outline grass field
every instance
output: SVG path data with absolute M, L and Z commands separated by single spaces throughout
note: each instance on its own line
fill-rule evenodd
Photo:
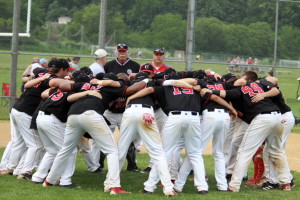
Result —
M 137 193 L 139 190 L 143 189 L 143 182 L 147 180 L 148 174 L 135 173 L 129 172 L 123 170 L 121 174 L 121 183 L 123 188 L 133 193 L 130 195 L 126 195 L 112 196 L 103 192 L 103 182 L 106 174 L 94 174 L 87 171 L 82 155 L 78 154 L 75 173 L 73 177 L 73 183 L 82 187 L 81 189 L 67 189 L 56 186 L 48 188 L 44 188 L 40 185 L 35 184 L 29 181 L 23 180 L 17 180 L 16 177 L 7 175 L 0 175 L 0 200 L 14 200 L 18 199 L 25 200 L 67 200 L 82 199 L 86 200 L 103 199 L 126 199 L 130 200 L 135 199 L 165 199 L 162 192 L 162 188 L 158 186 L 158 188 L 155 193 L 150 195 Z M 266 191 L 256 188 L 254 188 L 243 185 L 240 193 L 232 193 L 218 192 L 216 189 L 216 182 L 213 176 L 213 160 L 212 156 L 204 156 L 205 162 L 206 172 L 209 177 L 209 191 L 208 195 L 204 196 L 197 194 L 197 190 L 193 185 L 193 181 L 188 181 L 182 193 L 177 197 L 175 199 L 212 199 L 240 199 L 248 200 L 275 199 L 287 199 L 295 200 L 299 198 L 300 194 L 300 190 L 298 186 L 293 188 L 292 192 L 285 192 L 280 190 Z M 138 154 L 137 157 L 139 168 L 144 168 L 148 165 L 149 158 L 148 154 Z M 297 184 L 297 180 L 300 180 L 300 173 L 296 172 L 292 172 L 295 178 Z M 0 148 L 0 155 L 2 156 L 4 149 Z M 249 174 L 252 174 L 252 165 L 249 170 Z
M 299 105 L 300 101 L 296 100 L 297 94 L 298 81 L 297 80 L 300 76 L 300 69 L 286 69 L 278 68 L 277 76 L 279 79 L 279 86 L 285 97 L 286 101 L 292 109 L 295 116 L 300 117 L 300 107 Z M 17 82 L 18 87 L 17 91 L 17 95 L 20 95 L 21 81 L 21 75 L 26 67 L 31 63 L 33 57 L 38 57 L 40 58 L 45 57 L 46 59 L 50 59 L 50 56 L 43 56 L 38 54 L 34 55 L 19 55 L 18 61 Z M 0 63 L 1 61 L 0 70 L 0 77 L 1 83 L 10 83 L 10 72 L 11 54 L 0 54 Z M 193 66 L 194 70 L 199 69 L 207 69 L 209 68 L 221 74 L 227 73 L 227 65 L 215 64 L 194 63 Z M 7 103 L 7 99 L 0 99 L 0 119 L 8 119 L 8 114 Z M 177 71 L 181 71 L 185 70 L 185 63 L 183 62 L 166 61 L 166 63 L 174 67 Z M 90 65 L 94 61 L 92 57 L 82 57 L 80 65 L 81 67 Z M 144 60 L 136 60 L 137 62 L 141 63 L 150 62 Z M 260 78 L 266 75 L 264 74 L 259 74 Z

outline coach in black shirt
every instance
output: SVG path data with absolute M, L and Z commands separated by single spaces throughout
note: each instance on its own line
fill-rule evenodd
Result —
M 138 73 L 139 71 L 140 65 L 137 63 L 128 58 L 129 53 L 128 48 L 129 47 L 125 44 L 118 44 L 117 46 L 118 56 L 116 59 L 106 63 L 104 66 L 105 73 L 109 73 L 111 72 L 115 74 L 121 73 L 125 73 L 128 75 L 130 75 L 132 73 Z

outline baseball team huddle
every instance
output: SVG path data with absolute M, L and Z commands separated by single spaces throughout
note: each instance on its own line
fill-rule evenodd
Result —
M 104 159 L 107 159 L 107 174 L 104 183 L 104 191 L 113 194 L 130 194 L 121 187 L 120 174 L 126 158 L 127 160 L 127 170 L 133 172 L 150 173 L 140 193 L 153 194 L 160 180 L 165 196 L 175 196 L 182 191 L 189 175 L 193 174 L 194 184 L 199 194 L 206 195 L 209 188 L 202 155 L 212 137 L 212 149 L 214 160 L 214 173 L 218 192 L 239 192 L 242 181 L 248 178 L 248 168 L 252 160 L 254 164 L 254 175 L 246 184 L 250 186 L 258 186 L 264 190 L 277 189 L 288 191 L 295 185 L 288 164 L 285 152 L 286 142 L 295 122 L 291 109 L 286 105 L 282 94 L 278 86 L 278 79 L 270 75 L 260 79 L 254 71 L 247 71 L 241 77 L 230 73 L 222 76 L 209 69 L 183 72 L 176 72 L 174 68 L 164 63 L 164 49 L 154 49 L 152 62 L 140 65 L 129 58 L 129 52 L 127 44 L 117 44 L 117 59 L 107 62 L 107 52 L 99 48 L 95 53 L 95 62 L 89 67 L 83 67 L 78 70 L 65 59 L 53 59 L 48 63 L 46 59 L 40 59 L 40 66 L 30 65 L 23 79 L 25 90 L 10 111 L 11 139 L 4 152 L 0 165 L 0 174 L 14 175 L 19 179 L 26 179 L 46 187 L 56 185 L 67 188 L 81 188 L 71 182 L 75 170 L 76 158 L 79 151 L 83 154 L 88 170 L 93 173 L 103 173 Z M 150 157 L 149 166 L 144 170 L 140 170 L 136 163 L 136 153 L 144 143 Z M 117 143 L 114 134 L 116 128 L 120 129 Z M 185 149 L 186 157 L 182 158 L 182 150 Z

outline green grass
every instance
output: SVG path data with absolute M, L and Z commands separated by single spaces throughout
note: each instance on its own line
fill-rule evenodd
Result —
M 165 199 L 162 192 L 162 188 L 158 186 L 158 188 L 153 195 L 141 194 L 137 192 L 143 188 L 143 182 L 147 180 L 148 174 L 135 173 L 129 172 L 123 170 L 121 174 L 121 183 L 123 188 L 133 193 L 130 195 L 126 195 L 112 196 L 103 192 L 103 183 L 106 174 L 94 174 L 87 171 L 83 157 L 80 153 L 77 158 L 77 161 L 75 173 L 72 179 L 74 184 L 82 186 L 82 189 L 75 190 L 62 188 L 56 186 L 47 188 L 43 188 L 41 185 L 33 184 L 32 182 L 23 180 L 17 180 L 16 177 L 7 175 L 0 175 L 0 200 L 14 200 L 18 199 L 27 200 L 65 200 L 82 199 L 86 200 L 103 199 L 126 199 L 130 200 L 135 199 Z M 292 192 L 285 192 L 278 190 L 268 191 L 264 191 L 256 188 L 248 187 L 243 184 L 240 193 L 230 193 L 218 192 L 216 189 L 216 182 L 214 179 L 213 165 L 213 160 L 212 156 L 204 156 L 205 162 L 206 172 L 209 177 L 209 193 L 205 196 L 198 195 L 192 181 L 188 181 L 182 193 L 174 199 L 195 199 L 204 198 L 209 200 L 212 199 L 243 199 L 248 200 L 273 199 L 289 199 L 294 200 L 299 198 L 300 192 L 299 186 L 294 188 Z M 138 154 L 137 157 L 139 168 L 146 168 L 150 157 L 146 154 Z M 297 180 L 300 180 L 300 173 L 296 172 L 292 172 L 296 180 L 296 186 L 297 184 Z M 0 148 L 0 155 L 2 155 L 4 148 Z M 252 165 L 249 170 L 249 174 L 252 174 Z

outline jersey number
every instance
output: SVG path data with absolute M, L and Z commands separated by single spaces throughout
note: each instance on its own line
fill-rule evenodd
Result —
M 186 94 L 194 94 L 194 93 L 193 89 L 189 88 L 182 88 L 181 87 L 181 91 L 180 88 L 179 88 L 175 86 L 172 88 L 174 89 L 173 94 L 175 95 L 179 95 L 183 93 Z
M 222 84 L 217 84 L 213 85 L 207 85 L 208 90 L 209 89 L 216 90 L 224 90 L 224 88 Z
M 253 83 L 250 84 L 250 87 L 246 85 L 244 86 L 242 86 L 242 92 L 245 94 L 249 94 L 250 98 L 251 97 L 258 93 L 264 93 L 264 92 L 257 84 L 253 82 Z

